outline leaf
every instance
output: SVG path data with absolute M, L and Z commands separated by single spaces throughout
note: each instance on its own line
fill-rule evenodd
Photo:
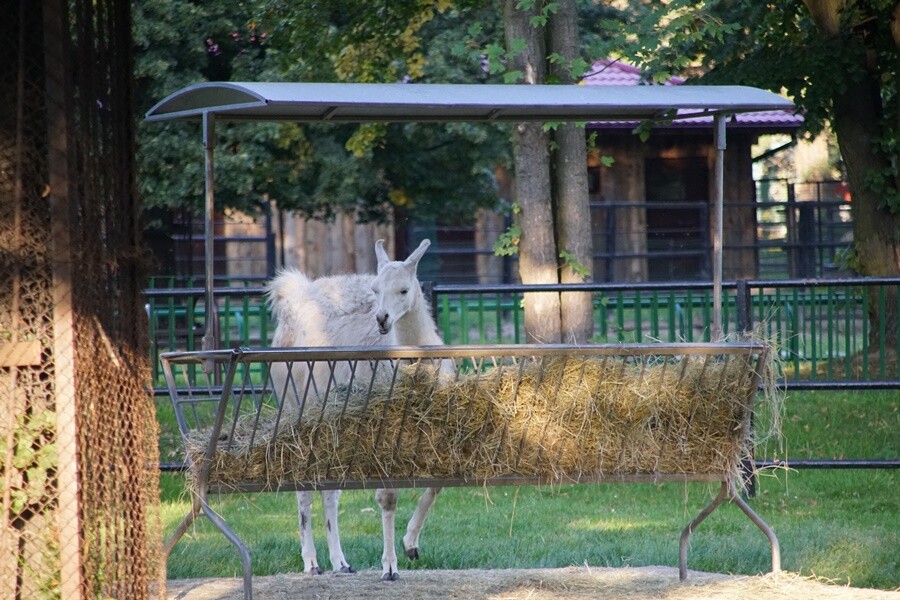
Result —
M 559 256 L 562 260 L 564 265 L 570 269 L 576 274 L 583 279 L 586 279 L 589 275 L 589 271 L 587 267 L 578 261 L 576 257 L 573 253 L 564 250 L 560 252 Z
M 517 83 L 524 80 L 524 72 L 520 70 L 512 70 L 504 73 L 503 78 L 503 82 L 508 84 Z

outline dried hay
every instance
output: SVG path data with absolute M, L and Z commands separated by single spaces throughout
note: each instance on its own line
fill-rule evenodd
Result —
M 221 442 L 212 462 L 210 480 L 224 486 L 253 482 L 274 490 L 284 483 L 361 480 L 377 481 L 389 478 L 459 478 L 478 482 L 499 476 L 520 475 L 572 482 L 586 476 L 641 474 L 726 474 L 737 482 L 740 464 L 749 446 L 751 408 L 758 379 L 748 356 L 726 360 L 688 355 L 676 362 L 655 363 L 584 357 L 533 359 L 491 368 L 451 380 L 420 363 L 402 367 L 395 382 L 378 382 L 372 390 L 342 387 L 332 391 L 322 403 L 277 415 L 241 417 L 226 441 Z M 188 457 L 196 471 L 202 459 L 210 431 L 197 431 L 188 439 Z
M 300 597 L 321 599 L 344 598 L 366 598 L 372 600 L 422 600 L 456 598 L 475 600 L 618 600 L 622 598 L 639 598 L 643 600 L 731 600 L 737 598 L 763 600 L 899 600 L 900 592 L 855 588 L 835 584 L 827 580 L 787 573 L 746 576 L 691 571 L 689 581 L 680 582 L 677 568 L 660 566 L 614 568 L 584 565 L 559 568 L 434 570 L 430 569 L 411 570 L 398 582 L 386 586 L 380 579 L 380 571 L 369 571 L 356 576 L 328 573 L 314 577 L 303 574 L 284 574 L 254 577 L 254 589 L 257 595 L 272 600 L 286 600 Z M 167 582 L 167 599 L 172 600 L 244 600 L 240 578 L 172 580 Z

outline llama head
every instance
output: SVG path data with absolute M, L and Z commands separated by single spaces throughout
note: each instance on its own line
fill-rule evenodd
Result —
M 376 310 L 375 314 L 379 330 L 382 335 L 388 334 L 397 322 L 421 301 L 422 292 L 417 277 L 417 264 L 430 245 L 430 241 L 426 238 L 413 253 L 404 261 L 391 261 L 384 250 L 384 240 L 378 240 L 375 245 L 377 261 L 377 274 L 371 286 L 376 298 Z

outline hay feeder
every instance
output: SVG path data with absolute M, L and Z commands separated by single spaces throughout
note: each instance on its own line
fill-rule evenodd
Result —
M 720 493 L 682 530 L 679 554 L 680 578 L 687 578 L 687 546 L 692 531 L 723 502 L 735 503 L 770 540 L 773 573 L 780 570 L 780 549 L 774 531 L 741 499 L 742 467 L 751 458 L 753 434 L 751 424 L 760 380 L 766 380 L 766 345 L 748 342 L 677 344 L 454 346 L 419 348 L 323 348 L 181 352 L 163 354 L 162 362 L 185 447 L 193 498 L 192 509 L 166 544 L 167 555 L 197 516 L 206 515 L 235 546 L 243 559 L 245 596 L 252 597 L 249 549 L 209 505 L 209 493 L 617 482 L 719 481 Z M 278 390 L 271 373 L 278 368 L 289 374 Z

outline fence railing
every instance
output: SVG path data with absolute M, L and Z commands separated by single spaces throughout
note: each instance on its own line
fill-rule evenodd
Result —
M 722 324 L 726 336 L 753 329 L 756 337 L 774 345 L 781 360 L 784 387 L 791 389 L 900 389 L 900 322 L 900 278 L 860 279 L 739 281 L 723 284 Z M 594 343 L 700 342 L 709 341 L 712 316 L 712 284 L 701 282 L 680 283 L 464 286 L 460 285 L 424 285 L 427 294 L 431 297 L 438 326 L 448 344 L 524 343 L 525 333 L 522 299 L 528 291 L 577 290 L 594 295 Z M 204 289 L 147 289 L 147 309 L 150 320 L 153 384 L 160 395 L 166 394 L 158 354 L 168 350 L 200 350 L 205 324 Z M 261 287 L 217 289 L 217 319 L 220 347 L 268 346 L 274 329 Z M 900 458 L 885 459 L 791 461 L 791 468 L 900 468 Z M 162 432 L 161 446 L 176 447 L 176 432 Z M 167 401 L 159 404 L 162 419 L 172 410 Z M 162 463 L 161 469 L 182 469 L 183 463 Z M 775 464 L 757 460 L 757 468 Z
M 722 323 L 726 336 L 749 330 L 776 347 L 783 365 L 785 382 L 788 387 L 900 387 L 900 368 L 897 357 L 900 334 L 900 278 L 869 278 L 820 280 L 763 280 L 728 282 L 723 285 Z M 703 281 L 685 283 L 517 285 L 425 285 L 431 296 L 438 327 L 448 344 L 522 343 L 526 340 L 522 301 L 528 291 L 579 291 L 593 295 L 594 335 L 590 342 L 616 343 L 679 342 L 709 341 L 712 316 L 712 284 Z M 157 359 L 160 351 L 200 349 L 206 311 L 201 288 L 170 290 L 156 289 L 146 290 L 155 385 L 162 385 Z M 220 347 L 269 345 L 273 327 L 260 287 L 222 288 L 216 294 Z

